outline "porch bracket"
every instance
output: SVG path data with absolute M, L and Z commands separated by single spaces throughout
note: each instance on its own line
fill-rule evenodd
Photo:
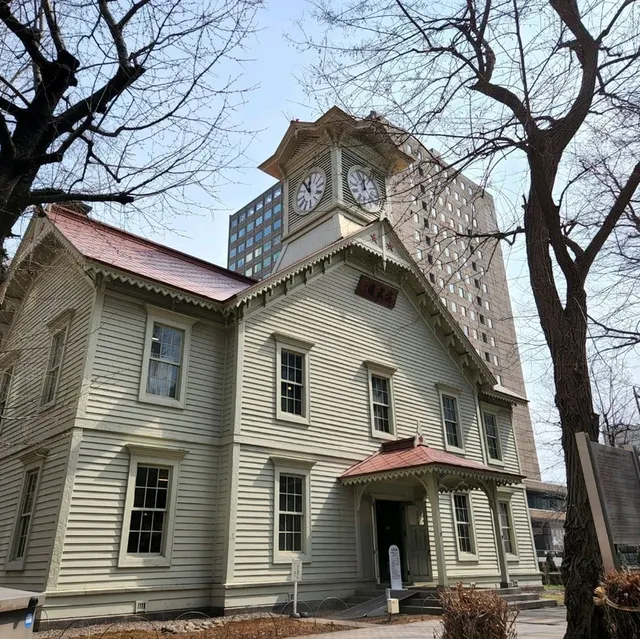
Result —
M 435 472 L 429 472 L 424 476 L 419 476 L 418 479 L 425 489 L 430 503 L 434 533 L 434 540 L 436 551 L 436 555 L 438 575 L 438 585 L 445 588 L 448 584 L 441 521 L 439 499 L 439 474 Z

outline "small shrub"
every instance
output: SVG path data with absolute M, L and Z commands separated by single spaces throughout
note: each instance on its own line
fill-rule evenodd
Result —
M 546 572 L 555 573 L 560 572 L 555 562 L 553 554 L 547 551 L 545 565 L 546 563 Z
M 636 639 L 640 634 L 640 572 L 620 571 L 613 571 L 608 573 L 593 595 L 596 604 L 603 606 L 610 634 L 617 639 Z
M 442 631 L 434 635 L 439 639 L 516 639 L 517 635 L 515 622 L 518 614 L 516 610 L 509 608 L 508 604 L 495 592 L 478 590 L 474 588 L 466 588 L 460 583 L 454 588 L 443 591 L 440 596 L 443 611 L 442 620 Z

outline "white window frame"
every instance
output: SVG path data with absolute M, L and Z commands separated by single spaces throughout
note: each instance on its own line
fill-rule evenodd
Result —
M 314 345 L 313 343 L 291 336 L 278 333 L 274 333 L 273 337 L 275 341 L 276 351 L 276 355 L 275 359 L 276 363 L 275 373 L 276 389 L 276 420 L 285 421 L 302 425 L 310 425 L 310 352 Z M 282 396 L 281 387 L 281 375 L 282 353 L 283 350 L 292 352 L 303 356 L 303 378 L 302 401 L 302 415 L 293 414 L 282 410 L 281 405 Z
M 129 468 L 121 531 L 118 565 L 119 568 L 139 567 L 167 567 L 171 565 L 172 558 L 177 498 L 179 479 L 180 462 L 187 451 L 182 449 L 172 449 L 129 444 L 125 444 L 130 456 Z M 167 503 L 162 553 L 157 554 L 128 554 L 127 549 L 130 527 L 131 513 L 133 508 L 137 469 L 139 465 L 169 468 L 170 472 L 169 492 Z
M 293 559 L 299 559 L 305 562 L 311 562 L 312 558 L 311 517 L 311 471 L 315 462 L 307 459 L 272 456 L 271 460 L 273 464 L 274 479 L 273 490 L 273 554 L 272 559 L 274 564 L 290 564 Z M 279 507 L 280 475 L 288 475 L 299 476 L 303 478 L 303 502 L 302 551 L 279 551 Z
M 502 443 L 498 413 L 497 409 L 488 407 L 481 405 L 482 429 L 487 456 L 487 460 L 490 465 L 504 466 L 504 451 Z M 495 459 L 490 456 L 485 417 L 486 414 L 490 415 L 495 419 L 497 435 L 497 442 L 500 459 Z
M 73 310 L 67 310 L 60 314 L 52 321 L 47 325 L 51 334 L 40 394 L 40 410 L 46 409 L 56 404 L 61 381 L 69 335 L 69 331 L 74 312 Z M 63 339 L 58 372 L 52 398 L 47 403 L 42 403 L 44 396 L 47 380 L 52 349 L 55 337 L 63 332 Z
M 470 491 L 456 491 L 451 493 L 451 498 L 452 518 L 454 529 L 453 531 L 458 562 L 478 562 L 478 554 L 477 556 L 478 547 L 476 535 L 476 529 L 474 517 L 474 512 L 472 495 Z M 467 552 L 460 549 L 457 526 L 458 522 L 456 515 L 455 504 L 455 495 L 462 495 L 466 497 L 469 514 L 469 522 L 463 522 L 468 524 L 470 528 L 470 537 L 473 549 L 472 553 Z
M 6 415 L 12 389 L 12 387 L 15 375 L 15 364 L 12 363 L 5 366 L 0 372 L 0 394 L 4 383 L 5 376 L 9 373 L 9 380 L 6 387 L 6 395 L 4 405 L 4 411 L 0 406 L 0 436 L 4 429 L 7 419 Z
M 503 543 L 502 536 L 502 523 L 500 519 L 500 503 L 506 503 L 508 506 L 508 514 L 510 522 L 511 542 L 515 553 L 505 553 L 508 562 L 519 562 L 519 554 L 518 543 L 513 512 L 512 502 L 513 492 L 503 492 L 499 491 L 497 495 L 498 518 L 500 522 L 500 528 L 499 535 L 500 543 Z
M 364 361 L 367 372 L 370 424 L 370 431 L 373 438 L 385 440 L 395 440 L 397 436 L 395 420 L 394 383 L 393 377 L 397 369 L 387 365 L 371 361 Z M 372 376 L 388 379 L 389 389 L 389 417 L 390 433 L 375 429 Z
M 141 402 L 161 405 L 174 408 L 184 409 L 186 405 L 187 387 L 192 326 L 198 320 L 162 308 L 146 305 L 147 315 L 138 400 Z M 165 397 L 148 393 L 147 388 L 153 331 L 155 322 L 156 323 L 183 331 L 184 337 L 182 348 L 182 356 L 177 398 Z
M 437 384 L 439 396 L 440 411 L 445 450 L 456 453 L 465 454 L 465 441 L 462 424 L 462 419 L 460 407 L 460 401 L 461 389 L 444 384 Z M 460 446 L 455 446 L 448 443 L 444 410 L 444 395 L 454 399 L 456 403 L 456 412 L 459 438 L 460 442 Z
M 29 552 L 29 544 L 37 508 L 38 496 L 42 478 L 42 471 L 45 459 L 48 451 L 45 449 L 41 449 L 32 453 L 28 453 L 20 458 L 24 466 L 20 494 L 16 507 L 8 552 L 6 557 L 5 566 L 5 571 L 23 571 Z M 25 548 L 23 556 L 19 558 L 13 558 L 16 550 L 17 537 L 19 530 L 27 487 L 27 477 L 33 470 L 38 472 L 32 507 L 30 514 L 25 543 Z

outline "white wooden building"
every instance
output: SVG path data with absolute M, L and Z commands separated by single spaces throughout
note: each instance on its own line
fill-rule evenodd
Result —
M 79 206 L 61 205 L 33 218 L 14 260 L 4 291 L 0 400 L 0 585 L 46 591 L 46 611 L 51 620 L 202 608 L 218 610 L 281 604 L 289 600 L 291 559 L 304 560 L 300 598 L 315 601 L 389 580 L 387 547 L 395 542 L 401 549 L 404 584 L 443 584 L 459 581 L 494 586 L 517 581 L 521 587 L 541 584 L 511 418 L 512 407 L 523 400 L 497 383 L 399 240 L 385 216 L 385 181 L 408 162 L 379 123 L 356 123 L 335 108 L 315 123 L 293 123 L 275 154 L 260 168 L 285 180 L 285 235 L 277 271 L 260 283 L 90 219 Z

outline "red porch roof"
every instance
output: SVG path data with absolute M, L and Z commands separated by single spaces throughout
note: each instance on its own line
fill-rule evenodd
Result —
M 421 437 L 405 439 L 384 443 L 379 451 L 352 466 L 343 473 L 340 478 L 344 483 L 359 483 L 366 478 L 373 479 L 377 476 L 391 475 L 420 474 L 418 469 L 432 470 L 436 468 L 450 472 L 457 471 L 464 475 L 471 475 L 493 477 L 501 483 L 518 483 L 522 480 L 523 476 L 487 466 L 481 463 L 441 450 L 424 445 Z
M 177 251 L 59 206 L 47 209 L 46 216 L 62 234 L 84 257 L 107 266 L 199 296 L 218 302 L 224 301 L 255 284 L 254 280 L 224 268 Z

